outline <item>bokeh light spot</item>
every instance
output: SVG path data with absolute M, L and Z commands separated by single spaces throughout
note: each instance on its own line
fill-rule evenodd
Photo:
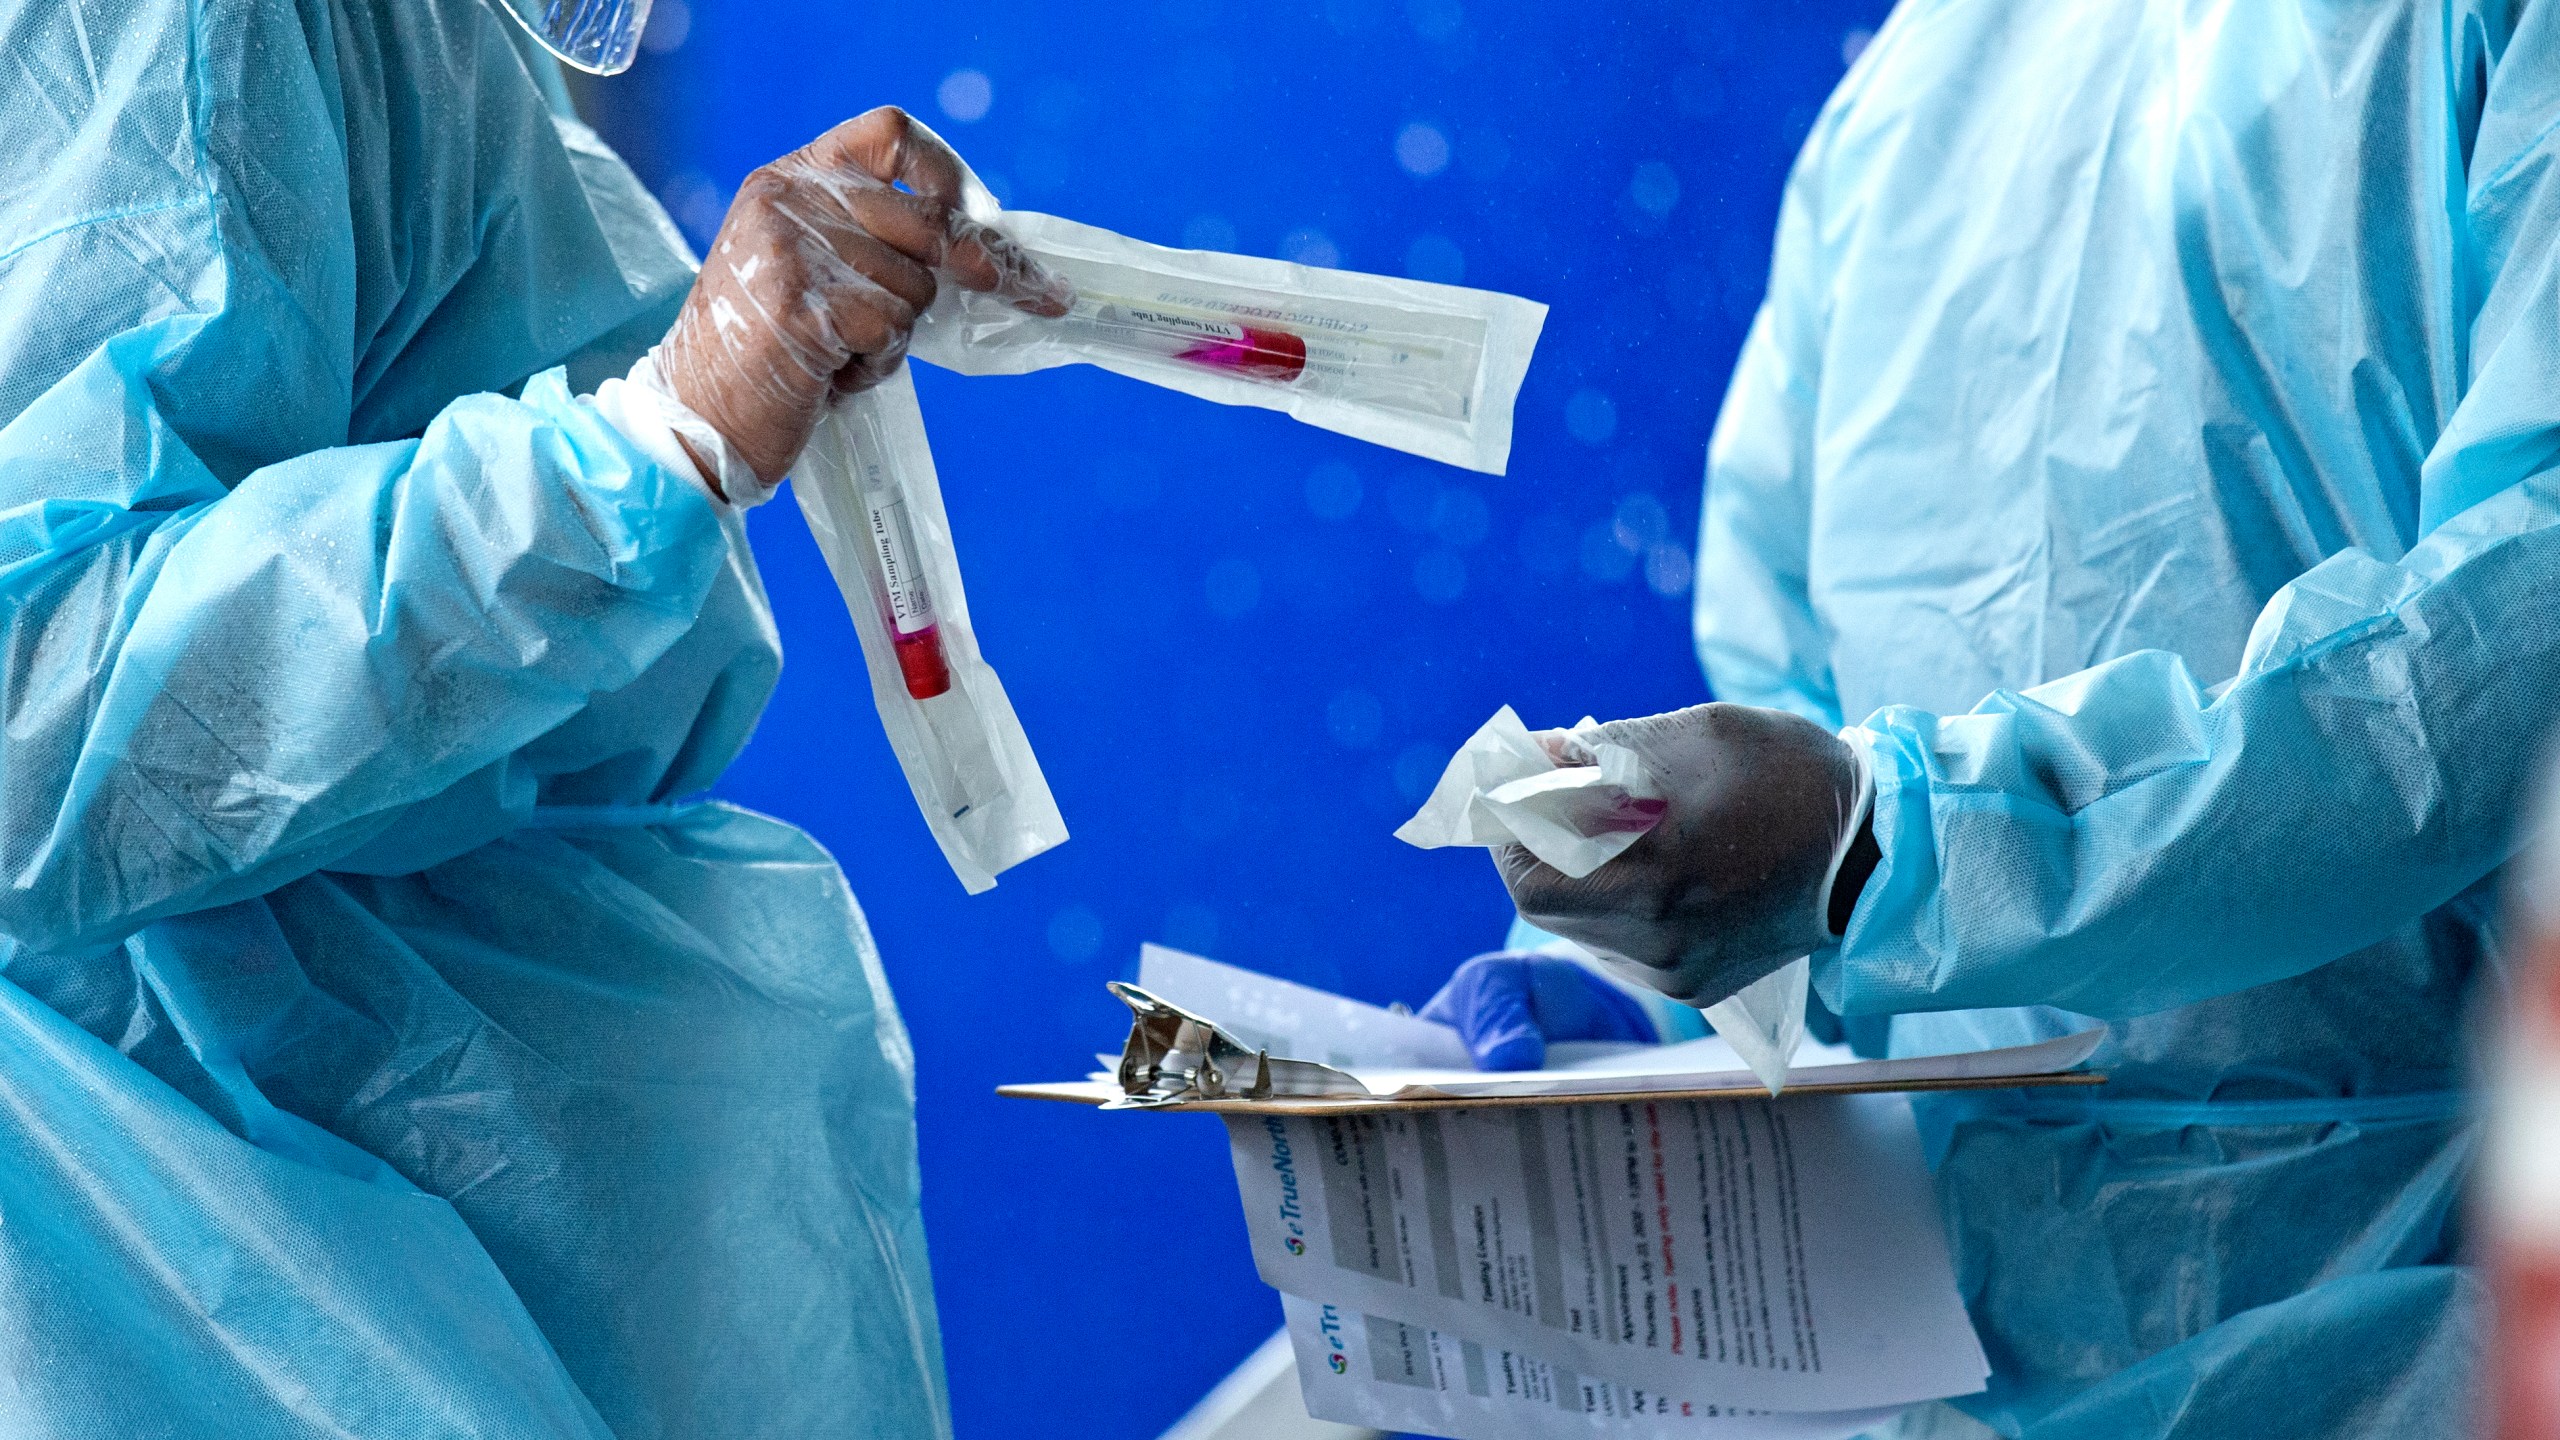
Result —
M 1425 178 L 1437 175 L 1446 168 L 1451 158 L 1451 150 L 1446 134 L 1430 123 L 1418 121 L 1406 124 L 1395 137 L 1394 148 L 1398 165 L 1409 174 Z
M 1647 161 L 1637 166 L 1629 182 L 1629 197 L 1640 210 L 1657 218 L 1667 217 L 1676 206 L 1681 194 L 1681 185 L 1677 174 L 1669 164 L 1659 161 Z
M 1185 224 L 1182 234 L 1182 244 L 1187 248 L 1215 251 L 1233 251 L 1237 248 L 1238 236 L 1234 225 L 1225 218 L 1214 215 L 1195 216 Z
M 1468 574 L 1463 558 L 1452 550 L 1434 549 L 1424 553 L 1414 564 L 1413 578 L 1416 591 L 1425 600 L 1434 604 L 1451 604 L 1462 598 L 1467 588 Z
M 1595 389 L 1585 388 L 1573 393 L 1566 406 L 1567 429 L 1576 439 L 1594 447 L 1606 444 L 1616 432 L 1617 416 L 1615 404 L 1607 394 Z
M 1207 602 L 1212 612 L 1226 619 L 1238 619 L 1254 610 L 1261 597 L 1262 584 L 1259 570 L 1249 561 L 1234 556 L 1216 561 L 1208 570 L 1204 578 L 1204 589 Z
M 1620 543 L 1614 524 L 1607 520 L 1592 523 L 1583 533 L 1580 545 L 1580 564 L 1583 574 L 1594 582 L 1609 584 L 1623 580 L 1632 572 L 1636 563 L 1636 554 Z
M 1368 749 L 1377 744 L 1383 729 L 1384 717 L 1383 706 L 1376 696 L 1364 690 L 1348 689 L 1336 694 L 1327 705 L 1326 714 L 1327 731 L 1336 743 L 1350 749 Z
M 972 123 L 985 117 L 992 105 L 993 89 L 991 80 L 984 72 L 974 69 L 961 69 L 952 72 L 942 80 L 936 91 L 937 102 L 946 117 L 961 123 Z
M 1281 258 L 1300 264 L 1320 268 L 1338 268 L 1342 263 L 1341 252 L 1332 239 L 1322 230 L 1312 227 L 1299 227 L 1283 236 L 1279 249 Z
M 1464 280 L 1465 258 L 1461 249 L 1452 241 L 1437 235 L 1423 235 L 1410 242 L 1405 259 L 1405 272 L 1410 278 L 1444 284 L 1455 284 Z
M 1661 501 L 1650 492 L 1636 492 L 1623 497 L 1612 511 L 1612 527 L 1616 542 L 1631 553 L 1642 553 L 1650 547 L 1665 541 L 1669 535 L 1669 516 Z
M 1418 35 L 1435 42 L 1446 41 L 1458 32 L 1464 21 L 1464 10 L 1458 0 L 1407 0 L 1406 11 L 1408 20 Z
M 1071 904 L 1058 911 L 1047 925 L 1047 941 L 1053 953 L 1061 960 L 1071 964 L 1079 964 L 1091 959 L 1100 952 L 1106 936 L 1103 921 L 1092 909 L 1080 904 Z
M 656 55 L 671 54 L 680 49 L 689 36 L 692 19 L 691 10 L 684 0 L 657 0 L 651 10 L 640 42 L 643 50 Z
M 1425 742 L 1418 742 L 1406 746 L 1398 752 L 1393 765 L 1395 789 L 1406 802 L 1417 805 L 1430 794 L 1454 753 L 1450 748 Z
M 1434 502 L 1430 517 L 1430 531 L 1445 544 L 1462 550 L 1480 543 L 1490 534 L 1491 517 L 1488 505 L 1476 492 L 1463 486 L 1452 485 L 1442 489 Z
M 1318 518 L 1330 521 L 1346 520 L 1358 511 L 1363 497 L 1363 486 L 1358 474 L 1348 464 L 1329 462 L 1312 470 L 1305 481 L 1305 498 L 1310 509 Z
M 1667 598 L 1680 596 L 1688 592 L 1694 580 L 1692 561 L 1688 551 L 1682 546 L 1667 543 L 1654 545 L 1647 553 L 1645 564 L 1646 583 L 1653 592 Z

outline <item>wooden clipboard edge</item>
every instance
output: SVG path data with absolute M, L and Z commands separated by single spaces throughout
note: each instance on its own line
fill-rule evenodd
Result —
M 1404 1099 L 1374 1098 L 1281 1097 L 1268 1100 L 1190 1101 L 1142 1108 L 1152 1111 L 1224 1114 L 1329 1115 L 1684 1100 L 1750 1101 L 1771 1099 L 1764 1090 L 1723 1088 L 1707 1090 L 1648 1090 L 1549 1095 L 1501 1095 Z M 1902 1082 L 1808 1083 L 1788 1086 L 1782 1096 L 1945 1091 L 2091 1086 L 2107 1082 L 2103 1073 L 2074 1071 L 2022 1076 L 1972 1077 Z M 1051 1082 L 1002 1085 L 995 1092 L 1001 1097 L 1100 1106 L 1110 1097 L 1091 1082 Z

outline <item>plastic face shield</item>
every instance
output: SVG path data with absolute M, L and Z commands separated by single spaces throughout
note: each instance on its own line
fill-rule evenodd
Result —
M 508 9 L 546 49 L 568 65 L 601 76 L 621 73 L 631 65 L 651 10 L 652 0 L 505 0 Z

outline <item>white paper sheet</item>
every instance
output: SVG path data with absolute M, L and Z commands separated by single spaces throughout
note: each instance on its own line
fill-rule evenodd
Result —
M 1535 1071 L 1495 1072 L 1449 1069 L 1411 1070 L 1353 1066 L 1350 1071 L 1373 1095 L 1405 1099 L 1557 1096 L 1655 1091 L 1767 1092 L 1756 1074 L 1740 1067 L 1730 1046 L 1717 1036 L 1668 1046 L 1646 1047 Z M 1790 1074 L 1790 1088 L 1821 1085 L 1901 1086 L 1956 1079 L 2001 1079 L 2048 1075 L 2066 1071 L 2087 1059 L 2104 1039 L 2104 1031 L 2095 1029 L 2034 1044 L 1935 1056 L 1862 1061 L 1844 1047 L 1801 1041 Z
M 1475 1071 L 1454 1029 L 1156 944 L 1142 947 L 1140 986 L 1217 1024 L 1241 1041 L 1287 1058 L 1319 1061 L 1347 1071 L 1374 1096 L 1416 1099 L 1589 1094 L 1652 1090 L 1761 1091 L 1762 1083 L 1724 1036 L 1714 1036 L 1667 1046 L 1550 1046 L 1550 1066 L 1530 1072 Z M 1872 1084 L 1899 1085 L 1950 1079 L 1992 1079 L 2041 1075 L 2067 1070 L 2092 1054 L 2105 1032 L 2095 1029 L 2035 1044 L 1939 1056 L 1863 1061 L 1844 1046 L 1828 1046 L 1801 1035 L 1791 1058 L 1790 1085 Z M 1116 1067 L 1116 1057 L 1103 1057 L 1105 1076 Z
M 1652 1101 L 1331 1116 L 1228 1116 L 1231 1145 L 1259 1274 L 1282 1291 L 1544 1358 L 1588 1377 L 1730 1407 L 1821 1412 L 1891 1406 L 1979 1390 L 1988 1366 L 1961 1304 L 1906 1096 L 1858 1095 L 1762 1100 Z
M 1342 1068 L 1383 1067 L 1473 1071 L 1464 1044 L 1450 1027 L 1158 945 L 1142 946 L 1138 985 L 1166 1001 L 1208 1019 L 1242 1043 L 1288 1058 L 1314 1061 Z
M 1847 1440 L 1891 1419 L 1901 1407 L 1825 1413 L 1753 1412 L 1649 1392 L 1588 1377 L 1534 1356 L 1464 1341 L 1427 1328 L 1363 1314 L 1357 1309 L 1283 1295 L 1285 1314 L 1304 1403 L 1313 1417 L 1377 1429 L 1469 1440 L 1550 1440 L 1583 1434 L 1617 1440 Z

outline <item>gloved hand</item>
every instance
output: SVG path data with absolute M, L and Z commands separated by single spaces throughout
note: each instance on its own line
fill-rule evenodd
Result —
M 892 373 L 905 355 L 915 317 L 935 299 L 937 267 L 971 289 L 994 292 L 1033 314 L 1063 315 L 1073 299 L 1072 287 L 997 232 L 961 213 L 965 167 L 939 137 L 895 107 L 882 107 L 839 125 L 813 143 L 755 171 L 741 187 L 673 329 L 655 352 L 658 374 L 677 399 L 716 429 L 769 486 L 794 464 L 832 393 L 860 391 Z M 717 477 L 716 463 L 701 463 L 704 474 Z
M 1843 742 L 1819 726 L 1783 711 L 1728 704 L 1712 704 L 1600 726 L 1603 738 L 1636 751 L 1664 790 L 1668 806 L 1655 829 L 1581 880 L 1565 877 L 1516 844 L 1496 848 L 1494 860 L 1524 920 L 1577 942 L 1619 970 L 1676 999 L 1707 1006 L 1835 938 L 1828 910 L 1833 879 L 1864 816 L 1868 789 L 1861 762 Z
M 1549 1042 L 1579 1040 L 1654 1043 L 1661 1037 L 1639 1001 L 1571 959 L 1531 952 L 1500 952 L 1477 956 L 1463 963 L 1422 1010 L 1419 1017 L 1456 1028 L 1478 1069 L 1492 1072 L 1541 1068 Z

